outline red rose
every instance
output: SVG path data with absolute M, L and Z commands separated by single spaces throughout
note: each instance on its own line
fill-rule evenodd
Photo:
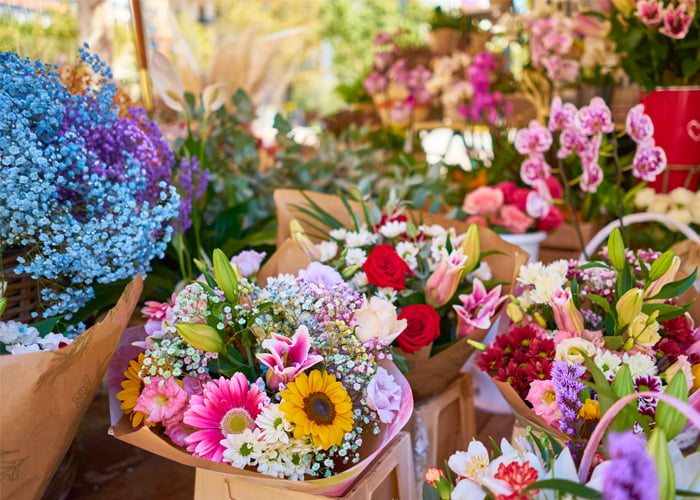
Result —
M 408 353 L 412 353 L 423 347 L 428 345 L 440 336 L 440 319 L 438 314 L 432 307 L 425 304 L 418 304 L 405 306 L 397 316 L 399 320 L 403 319 L 407 319 L 407 326 L 403 332 L 397 337 L 396 341 L 402 350 Z
M 564 218 L 560 210 L 556 207 L 552 206 L 549 211 L 544 217 L 537 220 L 536 227 L 537 231 L 549 231 L 557 228 L 561 226 L 564 222 Z
M 525 212 L 527 205 L 527 198 L 531 191 L 530 189 L 524 188 L 518 188 L 513 192 L 512 199 L 512 204 L 516 206 L 520 211 Z
M 517 187 L 515 183 L 511 181 L 503 181 L 495 186 L 502 191 L 504 196 L 503 204 L 511 204 L 515 202 L 513 198 Z
M 373 285 L 379 287 L 389 287 L 398 290 L 405 289 L 406 274 L 412 275 L 413 274 L 410 268 L 406 263 L 398 254 L 392 246 L 388 244 L 381 244 L 374 247 L 362 266 L 362 269 L 366 274 L 368 282 Z

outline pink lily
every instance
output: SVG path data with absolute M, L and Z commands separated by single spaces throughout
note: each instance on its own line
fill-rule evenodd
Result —
M 291 339 L 280 334 L 272 334 L 272 338 L 263 340 L 262 347 L 271 353 L 256 353 L 257 359 L 269 368 L 266 374 L 266 382 L 272 389 L 277 390 L 280 384 L 286 384 L 294 379 L 301 373 L 312 366 L 322 361 L 323 357 L 317 354 L 309 354 L 311 343 L 310 335 L 306 326 L 301 325 Z
M 584 330 L 583 317 L 581 313 L 575 306 L 572 299 L 571 291 L 568 289 L 560 289 L 555 292 L 552 297 L 552 306 L 556 325 L 561 330 L 569 332 L 582 334 Z
M 491 319 L 495 313 L 497 307 L 506 297 L 501 297 L 501 284 L 487 292 L 485 286 L 478 278 L 474 278 L 472 293 L 458 296 L 463 306 L 453 306 L 459 318 L 463 323 L 460 329 L 460 334 L 464 336 L 468 335 L 477 329 L 488 329 L 491 325 Z
M 442 253 L 442 258 L 437 268 L 429 278 L 426 283 L 425 290 L 426 302 L 435 308 L 441 307 L 451 300 L 456 291 L 463 274 L 464 265 L 467 260 L 461 249 L 458 249 L 449 254 L 444 249 Z

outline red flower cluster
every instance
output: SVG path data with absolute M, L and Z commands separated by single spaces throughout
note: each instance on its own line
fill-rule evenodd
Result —
M 691 321 L 685 314 L 672 319 L 661 322 L 661 330 L 663 337 L 655 346 L 657 353 L 662 354 L 668 357 L 670 363 L 674 363 L 680 355 L 688 355 L 688 361 L 692 364 L 700 363 L 700 353 L 697 352 L 698 348 L 693 349 L 691 348 L 697 341 L 700 346 L 700 338 L 696 338 L 696 335 L 700 335 L 700 331 L 696 334 Z
M 379 287 L 388 287 L 397 290 L 402 290 L 406 288 L 405 284 L 407 275 L 414 275 L 410 268 L 391 245 L 387 244 L 379 244 L 374 247 L 362 266 L 362 269 L 366 274 L 368 282 L 373 285 Z
M 406 329 L 397 337 L 396 341 L 403 351 L 408 353 L 412 353 L 423 347 L 428 345 L 440 336 L 440 317 L 433 307 L 425 304 L 406 305 L 397 316 L 398 320 L 407 319 L 407 324 Z
M 485 351 L 477 356 L 477 366 L 496 380 L 510 384 L 524 400 L 527 395 L 532 381 L 548 378 L 555 352 L 555 346 L 554 341 L 545 337 L 542 329 L 537 324 L 528 324 L 521 327 L 514 323 L 507 333 L 499 334 Z

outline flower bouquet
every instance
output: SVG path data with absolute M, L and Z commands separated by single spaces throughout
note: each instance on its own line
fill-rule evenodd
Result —
M 585 263 L 561 260 L 546 266 L 538 262 L 522 266 L 518 279 L 520 290 L 507 308 L 512 324 L 506 333 L 499 335 L 477 359 L 478 366 L 493 377 L 504 396 L 518 416 L 568 444 L 575 459 L 580 459 L 583 447 L 605 413 L 615 401 L 636 391 L 664 392 L 673 387 L 677 397 L 700 404 L 697 380 L 700 373 L 699 331 L 695 326 L 693 317 L 698 317 L 697 304 L 693 305 L 695 272 L 674 282 L 681 261 L 672 252 L 626 251 L 618 229 L 611 233 L 603 259 Z M 656 405 L 656 399 L 642 398 L 637 405 L 629 405 L 623 414 L 616 419 L 613 428 L 621 430 L 634 428 L 636 432 L 649 432 L 668 410 Z M 683 373 L 682 387 L 676 387 L 675 375 Z
M 179 197 L 171 180 L 172 154 L 156 125 L 117 88 L 106 65 L 83 49 L 79 65 L 63 70 L 7 52 L 0 54 L 0 156 L 3 170 L 0 179 L 0 242 L 2 295 L 0 299 L 0 386 L 4 399 L 0 414 L 0 452 L 2 464 L 0 487 L 5 497 L 38 498 L 43 493 L 73 437 L 133 311 L 142 288 L 140 274 L 148 270 L 151 259 L 162 254 L 173 232 L 171 221 L 178 214 Z M 84 322 L 116 304 L 113 309 L 87 331 Z
M 467 338 L 482 340 L 501 308 L 502 298 L 509 291 L 516 269 L 527 260 L 527 254 L 517 247 L 502 240 L 493 232 L 431 214 L 412 212 L 390 202 L 382 212 L 376 207 L 335 196 L 278 189 L 275 194 L 278 211 L 278 241 L 287 239 L 289 225 L 296 215 L 303 214 L 309 220 L 293 237 L 302 242 L 310 258 L 334 265 L 354 287 L 372 297 L 365 308 L 395 345 L 394 351 L 406 361 L 407 377 L 417 401 L 440 393 L 458 376 L 473 348 L 466 342 Z M 399 308 L 398 320 L 406 320 L 407 327 L 400 335 L 383 319 L 386 315 L 383 308 Z M 326 234 L 327 240 L 313 243 L 304 232 Z M 314 218 L 314 209 L 316 214 L 324 213 L 322 222 Z
M 340 495 L 407 422 L 414 403 L 407 382 L 393 364 L 387 344 L 371 332 L 363 336 L 362 299 L 332 268 L 315 262 L 295 275 L 277 274 L 277 257 L 260 272 L 268 281 L 255 282 L 262 255 L 246 251 L 229 261 L 219 249 L 213 254 L 213 269 L 205 269 L 202 278 L 183 287 L 169 304 L 148 303 L 144 311 L 150 317 L 145 326 L 127 331 L 110 370 L 112 434 L 120 439 L 170 459 L 202 469 L 235 475 L 256 484 L 318 494 Z

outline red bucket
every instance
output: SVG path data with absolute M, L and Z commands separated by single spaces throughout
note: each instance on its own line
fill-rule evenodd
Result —
M 668 162 L 667 170 L 653 182 L 648 184 L 658 192 L 668 192 L 678 187 L 685 187 L 691 190 L 697 190 L 700 179 L 700 86 L 658 88 L 640 99 L 645 106 L 644 110 L 651 118 L 654 124 L 654 138 L 657 145 L 664 149 Z

